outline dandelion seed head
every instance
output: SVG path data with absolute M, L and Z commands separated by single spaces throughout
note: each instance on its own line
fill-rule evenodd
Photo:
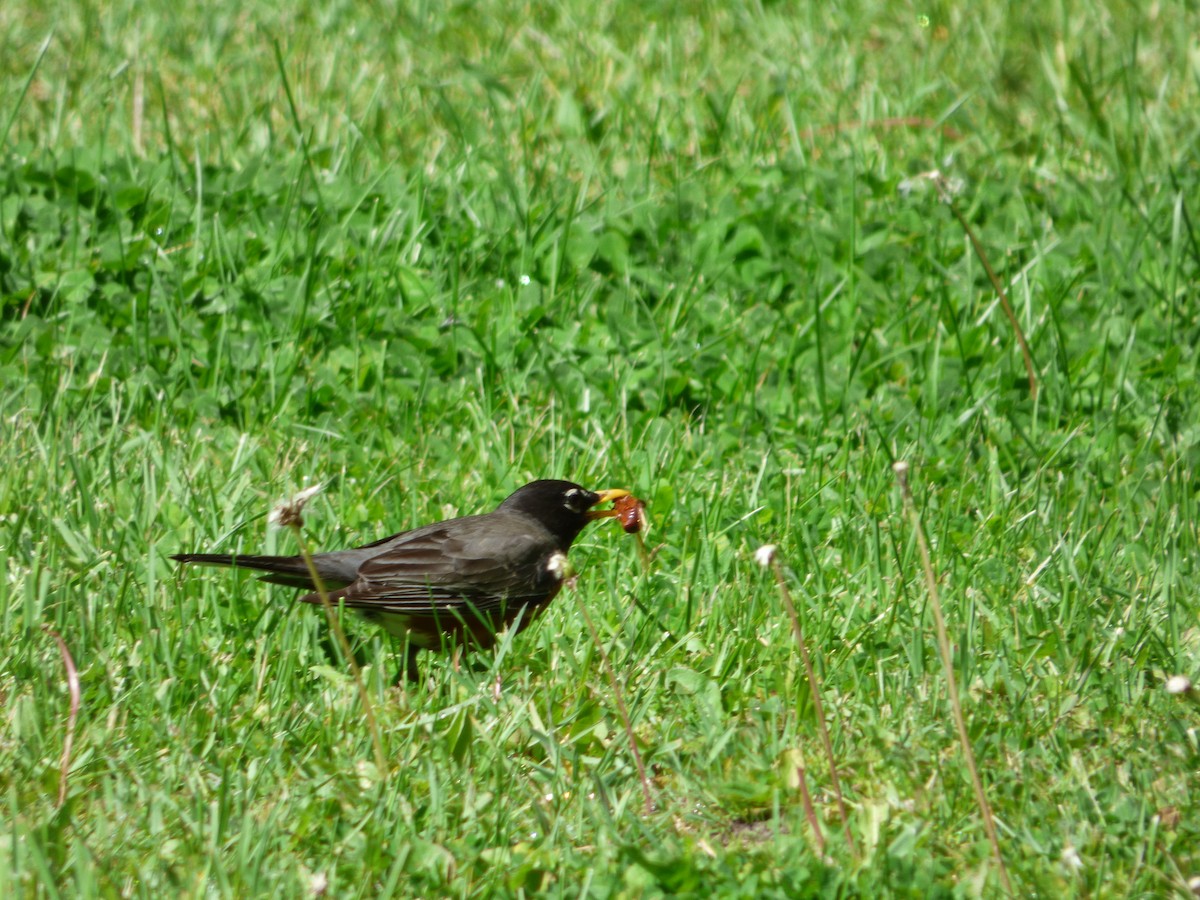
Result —
M 303 527 L 303 510 L 308 501 L 318 494 L 324 488 L 320 482 L 305 488 L 298 492 L 289 499 L 278 504 L 272 509 L 268 516 L 269 524 L 281 527 Z
M 1167 693 L 1175 695 L 1180 694 L 1185 694 L 1191 691 L 1193 686 L 1191 681 L 1187 676 L 1181 675 L 1175 675 L 1167 679 L 1165 686 Z
M 1060 860 L 1064 867 L 1073 870 L 1078 870 L 1083 868 L 1084 864 L 1075 847 L 1071 845 L 1067 845 L 1062 851 L 1060 856 Z
M 566 555 L 561 552 L 555 552 L 547 559 L 546 566 L 546 570 L 555 580 L 560 581 L 564 580 L 570 573 L 570 564 Z
M 754 557 L 757 564 L 765 568 L 770 567 L 774 561 L 777 549 L 777 545 L 773 544 L 768 544 L 762 546 L 755 551 Z

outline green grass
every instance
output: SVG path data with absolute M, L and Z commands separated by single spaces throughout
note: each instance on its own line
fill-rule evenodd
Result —
M 996 896 L 1000 886 L 950 716 L 919 559 L 890 466 L 909 460 L 951 634 L 967 723 L 1011 878 L 1021 896 L 1182 896 L 1200 868 L 1198 705 L 1164 690 L 1165 677 L 1200 674 L 1200 417 L 1196 13 L 1182 4 L 982 8 L 738 4 L 313 4 L 293 15 L 262 4 L 0 6 L 0 711 L 0 896 L 367 896 Z M 321 549 L 348 546 L 448 514 L 484 511 L 533 476 L 629 487 L 648 500 L 656 555 L 648 572 L 617 527 L 592 528 L 571 554 L 582 576 L 537 625 L 461 671 L 435 661 L 427 684 L 391 691 L 401 648 L 351 618 L 391 766 L 377 772 L 358 697 L 319 613 L 243 575 L 175 570 L 170 552 L 294 548 L 265 518 L 275 501 L 314 481 L 328 485 L 309 510 L 307 538 Z M 799 656 L 773 580 L 752 554 L 777 542 L 817 664 L 856 848 L 844 843 Z M 1034 356 L 1040 393 L 1032 399 L 1014 334 L 961 227 L 932 191 L 904 188 L 933 167 L 964 182 L 957 200 L 1006 287 Z M 586 606 L 619 678 L 657 804 L 647 816 L 629 743 L 580 605 Z M 63 662 L 48 626 L 71 648 L 83 686 L 64 804 L 56 807 L 70 701 Z M 827 852 L 818 855 L 794 777 L 803 758 Z

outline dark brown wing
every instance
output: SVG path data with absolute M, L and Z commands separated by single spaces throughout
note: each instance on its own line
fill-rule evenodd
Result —
M 436 617 L 468 608 L 482 614 L 521 603 L 538 603 L 548 598 L 557 588 L 561 579 L 546 567 L 558 546 L 550 533 L 528 517 L 494 513 L 488 516 L 468 517 L 407 532 L 370 549 L 379 549 L 359 566 L 356 580 L 335 596 L 346 608 L 419 617 Z M 300 598 L 307 602 L 320 602 L 314 594 Z

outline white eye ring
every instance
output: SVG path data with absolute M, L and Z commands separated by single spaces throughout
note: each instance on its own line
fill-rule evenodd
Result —
M 564 505 L 571 511 L 575 513 L 583 513 L 587 508 L 587 504 L 585 498 L 585 492 L 577 489 L 572 489 L 565 494 L 564 501 Z

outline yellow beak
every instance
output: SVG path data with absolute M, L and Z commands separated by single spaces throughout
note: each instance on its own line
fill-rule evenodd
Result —
M 595 504 L 598 505 L 611 502 L 621 498 L 631 496 L 631 492 L 624 489 L 606 489 L 596 492 L 599 498 Z M 603 510 L 597 509 L 593 509 L 585 513 L 588 519 L 593 520 L 616 516 L 618 511 L 611 509 Z

